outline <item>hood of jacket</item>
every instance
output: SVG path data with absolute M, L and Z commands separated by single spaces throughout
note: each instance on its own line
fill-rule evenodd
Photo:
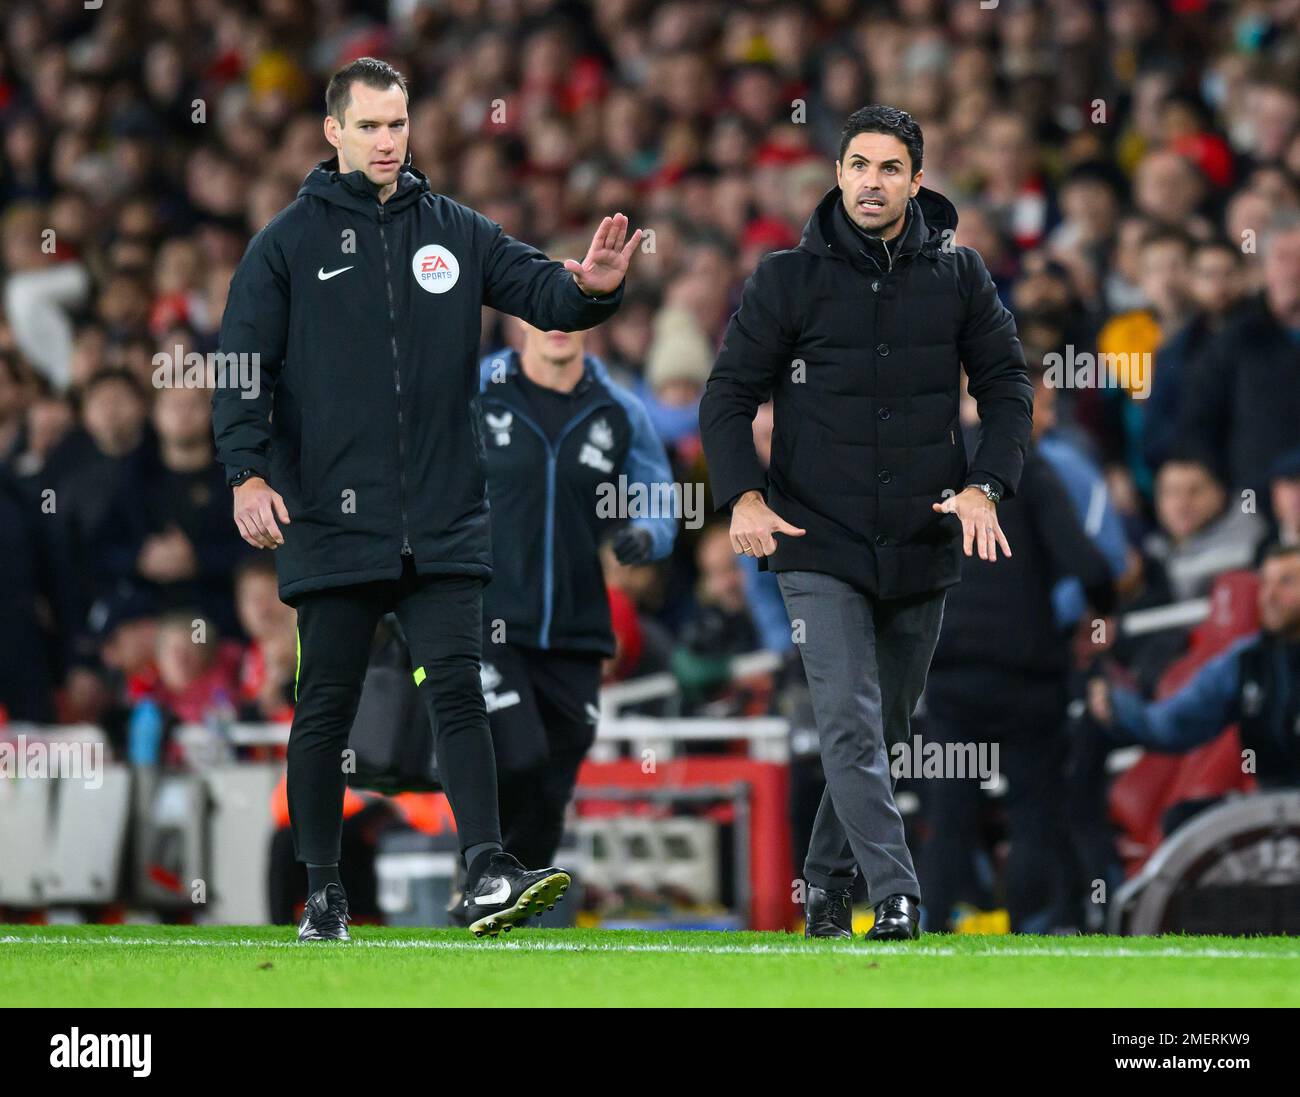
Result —
M 898 258 L 919 253 L 935 257 L 943 246 L 945 230 L 956 230 L 958 216 L 954 205 L 943 195 L 922 186 L 908 204 L 904 234 L 896 254 Z M 805 224 L 798 248 L 820 256 L 831 256 L 852 261 L 854 257 L 846 251 L 843 234 L 837 230 L 833 220 L 837 205 L 842 205 L 842 190 L 837 184 L 823 196 Z
M 319 162 L 308 174 L 297 193 L 298 197 L 313 196 L 377 220 L 379 212 L 378 189 L 360 170 L 340 173 L 337 156 Z M 410 206 L 431 190 L 427 177 L 408 162 L 399 172 L 396 191 L 382 206 L 390 216 Z

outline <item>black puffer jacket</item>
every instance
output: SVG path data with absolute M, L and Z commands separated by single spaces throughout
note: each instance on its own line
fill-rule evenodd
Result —
M 770 506 L 785 520 L 808 531 L 803 537 L 777 536 L 778 551 L 762 563 L 772 570 L 813 570 L 838 576 L 879 597 L 897 597 L 944 588 L 960 579 L 960 520 L 931 511 L 946 489 L 958 491 L 969 482 L 997 481 L 1008 498 L 1016 490 L 1031 429 L 1032 391 L 1014 324 L 977 252 L 952 244 L 957 212 L 945 198 L 923 188 L 909 205 L 907 226 L 889 253 L 868 254 L 868 245 L 836 208 L 842 201 L 838 186 L 827 194 L 809 219 L 798 248 L 766 255 L 745 286 L 740 307 L 732 317 L 700 407 L 700 420 L 714 498 L 722 508 L 750 489 L 765 491 Z M 960 371 L 964 367 L 983 422 L 982 441 L 969 471 L 958 419 Z M 770 396 L 774 399 L 775 421 L 770 470 L 764 471 L 755 452 L 750 428 L 756 408 Z
M 231 283 L 221 334 L 222 354 L 260 354 L 260 392 L 249 400 L 234 386 L 214 391 L 214 427 L 219 459 L 231 472 L 250 467 L 284 497 L 291 519 L 276 557 L 281 597 L 288 602 L 309 591 L 400 576 L 402 555 L 411 555 L 419 573 L 492 574 L 483 449 L 471 403 L 479 391 L 478 350 L 482 305 L 493 306 L 545 329 L 580 330 L 599 324 L 617 309 L 623 287 L 601 299 L 584 295 L 561 263 L 508 236 L 490 219 L 430 189 L 424 174 L 406 167 L 392 196 L 380 205 L 362 171 L 341 174 L 331 159 L 310 172 L 295 201 L 254 237 Z

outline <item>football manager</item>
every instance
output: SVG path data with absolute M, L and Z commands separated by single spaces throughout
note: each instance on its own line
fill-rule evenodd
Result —
M 875 912 L 872 938 L 911 939 L 920 934 L 920 891 L 893 794 L 890 747 L 910 740 L 910 718 L 920 698 L 940 627 L 946 588 L 960 580 L 963 553 L 991 562 L 1012 551 L 998 523 L 996 504 L 1016 490 L 1031 430 L 1032 392 L 1016 328 L 977 252 L 954 244 L 957 215 L 950 201 L 922 186 L 923 132 L 906 112 L 877 104 L 851 114 L 841 134 L 834 186 L 811 214 L 797 248 L 766 255 L 750 278 L 728 327 L 701 405 L 701 426 L 714 500 L 730 510 L 732 547 L 776 572 L 809 683 L 827 786 L 817 813 L 805 863 L 807 936 L 850 937 L 850 898 L 859 869 Z M 957 417 L 962 367 L 981 416 L 982 435 L 969 463 Z M 775 406 L 771 459 L 766 475 L 751 440 L 755 411 L 769 397 Z
M 615 312 L 640 231 L 628 238 L 623 215 L 604 218 L 583 261 L 557 262 L 507 235 L 490 219 L 432 190 L 425 176 L 407 162 L 407 93 L 403 76 L 383 61 L 363 57 L 335 73 L 327 87 L 324 133 L 337 154 L 311 171 L 294 201 L 253 238 L 232 280 L 221 332 L 221 353 L 256 356 L 260 382 L 254 398 L 234 387 L 214 387 L 214 433 L 234 493 L 234 520 L 246 542 L 275 550 L 280 597 L 298 610 L 298 673 L 286 775 L 295 857 L 307 865 L 309 898 L 299 929 L 300 940 L 348 939 L 346 898 L 338 874 L 347 746 L 377 621 L 394 610 L 410 646 L 416 683 L 434 721 L 436 755 L 465 861 L 464 921 L 476 935 L 495 935 L 556 902 L 570 882 L 560 869 L 526 869 L 502 850 L 494 754 L 480 681 L 482 591 L 492 572 L 483 442 L 471 406 L 479 390 L 478 349 L 482 306 L 492 306 L 543 329 L 577 330 L 595 326 Z

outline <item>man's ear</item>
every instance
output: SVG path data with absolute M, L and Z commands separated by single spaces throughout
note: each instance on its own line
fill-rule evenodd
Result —
M 834 163 L 837 186 L 841 185 L 842 172 L 841 171 L 841 159 L 836 159 Z
M 910 197 L 915 197 L 922 185 L 923 169 L 916 172 L 912 179 Z
M 332 115 L 327 115 L 324 120 L 323 127 L 324 136 L 328 143 L 337 150 L 341 148 L 341 138 L 337 135 L 338 124 Z

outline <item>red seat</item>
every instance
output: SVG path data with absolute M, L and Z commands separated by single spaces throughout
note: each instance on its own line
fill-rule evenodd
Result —
M 1121 828 L 1120 849 L 1129 876 L 1138 871 L 1163 839 L 1160 822 L 1167 809 L 1181 801 L 1221 796 L 1233 791 L 1252 791 L 1256 785 L 1253 776 L 1242 772 L 1238 730 L 1234 724 L 1208 743 L 1183 755 L 1171 755 L 1148 752 L 1116 780 L 1110 792 L 1110 818 Z M 1189 651 L 1163 674 L 1156 695 L 1162 699 L 1174 693 L 1192 679 L 1201 666 L 1241 637 L 1258 630 L 1258 578 L 1253 571 L 1235 571 L 1219 576 L 1211 591 L 1211 615 L 1191 632 Z

